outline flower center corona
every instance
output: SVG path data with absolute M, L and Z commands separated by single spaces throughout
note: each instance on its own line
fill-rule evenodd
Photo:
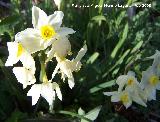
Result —
M 151 76 L 149 80 L 150 84 L 155 86 L 155 84 L 156 86 L 159 81 L 159 77 L 155 75 L 154 75 L 152 76 Z
M 133 78 L 129 78 L 128 81 L 128 85 L 132 85 L 134 81 Z
M 129 99 L 128 94 L 123 94 L 120 98 L 120 100 L 124 103 L 128 103 Z
M 54 35 L 55 36 L 56 33 L 53 27 L 49 25 L 44 25 L 46 26 L 42 26 L 40 29 L 42 38 L 45 40 L 51 39 Z
M 22 44 L 18 43 L 18 44 L 17 57 L 21 56 L 24 50 Z

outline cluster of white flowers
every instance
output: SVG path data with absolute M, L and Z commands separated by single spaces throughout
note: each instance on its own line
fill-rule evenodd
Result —
M 116 82 L 119 86 L 118 91 L 110 92 L 104 92 L 104 95 L 111 96 L 111 101 L 113 102 L 117 102 L 121 101 L 123 105 L 127 108 L 132 105 L 132 101 L 136 102 L 136 103 L 146 107 L 147 105 L 146 106 L 147 101 L 156 100 L 156 90 L 160 90 L 160 51 L 156 51 L 156 53 L 152 56 L 147 58 L 152 59 L 153 59 L 153 64 L 147 70 L 142 72 L 142 77 L 141 82 L 138 82 L 135 76 L 135 73 L 131 71 L 128 72 L 127 75 L 122 75 L 117 78 Z
M 71 60 L 66 59 L 66 56 L 70 54 L 71 52 L 71 45 L 68 39 L 68 35 L 76 32 L 73 29 L 65 27 L 61 27 L 62 21 L 64 15 L 62 11 L 55 11 L 54 14 L 47 16 L 47 15 L 44 11 L 39 8 L 33 5 L 32 10 L 32 20 L 33 28 L 28 28 L 23 31 L 20 32 L 15 35 L 15 41 L 13 42 L 8 42 L 7 44 L 9 52 L 9 55 L 7 60 L 5 64 L 5 66 L 12 66 L 18 62 L 20 60 L 23 66 L 24 67 L 15 67 L 13 68 L 13 72 L 15 75 L 19 83 L 20 82 L 23 86 L 25 89 L 28 85 L 32 85 L 30 90 L 28 91 L 27 96 L 32 96 L 32 105 L 36 104 L 40 96 L 44 97 L 50 105 L 52 105 L 54 100 L 55 100 L 55 93 L 61 101 L 62 99 L 62 95 L 59 86 L 56 82 L 52 82 L 53 79 L 56 74 L 60 72 L 62 77 L 63 81 L 67 78 L 68 78 L 68 83 L 70 88 L 74 88 L 74 78 L 72 72 L 77 71 L 79 70 L 81 66 L 81 62 L 80 61 L 81 59 L 85 54 L 87 50 L 87 46 L 85 44 L 83 47 L 75 58 Z M 45 65 L 46 67 L 47 62 L 51 61 L 54 57 L 57 61 L 57 65 L 54 71 L 50 80 L 48 80 L 45 70 Z M 35 54 L 39 55 L 41 59 L 40 61 L 41 67 L 40 80 L 41 84 L 34 84 L 36 83 L 35 72 L 36 71 L 35 62 L 33 57 L 33 53 L 35 56 Z M 46 58 L 41 58 L 44 57 Z

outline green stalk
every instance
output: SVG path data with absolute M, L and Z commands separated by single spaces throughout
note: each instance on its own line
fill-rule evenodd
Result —
M 48 81 L 45 69 L 46 68 L 45 61 L 45 57 L 44 53 L 42 53 L 39 55 L 41 68 L 40 75 L 40 81 L 45 83 L 48 82 Z

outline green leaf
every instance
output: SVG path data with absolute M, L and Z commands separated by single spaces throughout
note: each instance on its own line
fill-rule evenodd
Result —
M 98 58 L 99 54 L 100 53 L 96 52 L 87 60 L 87 64 L 90 64 L 88 63 L 93 64 L 94 63 L 97 58 Z
M 122 11 L 115 22 L 116 23 L 116 27 L 118 27 L 121 23 L 124 17 L 125 17 L 126 11 Z
M 143 43 L 143 41 L 140 41 L 140 42 L 136 44 L 134 48 L 132 49 L 131 53 L 133 53 L 141 48 L 141 47 Z
M 111 80 L 111 81 L 106 82 L 98 85 L 90 89 L 90 93 L 94 93 L 105 88 L 110 87 L 114 85 L 115 85 L 115 80 Z
M 4 65 L 3 61 L 2 60 L 1 58 L 0 61 L 0 67 L 5 75 L 5 77 L 6 75 L 8 79 L 12 77 L 11 76 L 8 71 Z
M 116 65 L 114 65 L 108 70 L 107 68 L 107 72 L 102 76 L 103 78 L 107 76 L 109 72 L 110 72 L 116 68 L 116 67 L 122 63 L 123 63 L 125 57 L 129 54 L 130 50 L 131 49 L 129 49 L 124 52 L 124 53 L 118 60 L 115 64 Z
M 99 0 L 99 6 L 103 6 L 104 2 L 104 0 Z M 98 10 L 100 15 L 102 12 L 103 7 L 99 7 L 99 8 L 100 9 Z
M 121 38 L 116 46 L 111 54 L 111 57 L 114 58 L 115 58 L 116 55 L 119 50 L 125 42 L 125 40 L 126 40 L 129 29 L 128 27 L 128 23 L 127 23 L 124 28 L 122 37 Z
M 11 15 L 13 16 L 9 16 L 5 18 L 0 21 L 0 26 L 1 26 L 4 25 L 2 26 L 7 25 L 14 25 L 19 21 L 20 17 L 19 15 Z
M 91 20 L 98 22 L 101 21 L 106 21 L 106 20 L 105 16 L 101 15 L 97 15 L 99 16 L 94 16 Z
M 21 17 L 17 14 L 16 15 L 12 15 L 2 19 L 0 22 L 0 34 L 4 34 L 2 33 L 7 32 L 12 36 L 15 36 L 13 35 L 14 27 L 21 21 Z

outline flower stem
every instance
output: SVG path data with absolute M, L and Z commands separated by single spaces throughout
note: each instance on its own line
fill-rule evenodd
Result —
M 45 64 L 45 57 L 44 53 L 42 53 L 39 55 L 41 68 L 40 75 L 40 81 L 46 83 L 44 82 L 48 82 L 48 81 L 45 69 L 46 65 Z

